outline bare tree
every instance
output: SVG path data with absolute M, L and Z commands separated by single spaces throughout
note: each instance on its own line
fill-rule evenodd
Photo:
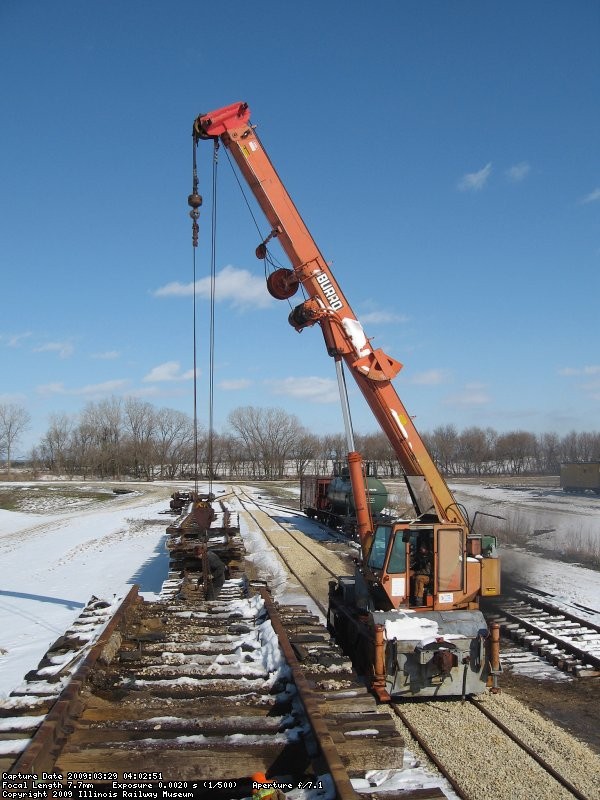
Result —
M 25 408 L 16 404 L 10 403 L 8 404 L 0 404 L 0 451 L 4 453 L 6 457 L 7 471 L 8 478 L 10 479 L 11 469 L 11 459 L 15 445 L 23 433 L 28 429 L 31 419 L 30 415 Z
M 47 467 L 56 474 L 60 474 L 64 471 L 70 449 L 72 429 L 73 427 L 71 420 L 66 414 L 52 414 L 50 417 L 50 424 L 48 429 L 40 444 L 40 453 Z
M 377 471 L 380 477 L 386 475 L 393 478 L 400 474 L 400 467 L 396 453 L 386 435 L 382 432 L 378 432 L 365 435 L 356 435 L 356 446 L 365 461 L 369 461 L 375 463 L 377 467 Z
M 125 433 L 128 437 L 129 458 L 131 462 L 131 468 L 136 478 L 143 476 L 148 480 L 152 480 L 154 447 L 153 437 L 156 426 L 156 413 L 154 407 L 149 403 L 130 397 L 125 400 L 123 419 Z
M 319 449 L 319 445 L 318 438 L 312 434 L 307 432 L 300 435 L 293 445 L 290 455 L 295 464 L 296 475 L 299 477 L 304 474 L 309 464 L 315 459 Z
M 519 475 L 527 471 L 530 464 L 535 460 L 536 444 L 536 439 L 533 434 L 525 431 L 513 431 L 499 435 L 496 448 L 496 455 L 499 462 L 502 466 L 503 470 L 511 474 Z
M 91 402 L 85 407 L 82 416 L 82 420 L 94 433 L 94 447 L 96 459 L 96 468 L 103 479 L 108 475 L 115 477 L 121 477 L 122 470 L 123 422 L 122 398 L 112 397 L 95 403 Z
M 190 463 L 190 449 L 193 444 L 193 423 L 189 416 L 182 412 L 167 408 L 162 408 L 155 413 L 155 461 L 158 465 L 161 477 L 173 478 L 186 462 Z
M 538 472 L 545 474 L 552 474 L 557 475 L 560 471 L 560 439 L 556 433 L 544 433 L 537 436 L 537 459 L 536 468 Z
M 219 436 L 218 441 L 218 447 L 222 454 L 223 462 L 228 465 L 229 471 L 229 477 L 236 478 L 241 477 L 244 473 L 245 447 L 238 437 L 229 434 Z
M 434 460 L 445 475 L 455 471 L 458 459 L 459 437 L 455 426 L 450 425 L 436 427 L 431 435 L 424 435 L 423 437 L 425 444 Z
M 317 456 L 317 472 L 322 473 L 331 473 L 331 462 L 340 461 L 346 458 L 348 450 L 345 436 L 342 434 L 328 434 L 319 438 L 320 447 Z
M 72 432 L 71 441 L 71 458 L 73 471 L 80 473 L 85 479 L 94 465 L 95 450 L 97 449 L 95 432 L 90 422 L 82 418 Z
M 280 408 L 258 408 L 248 406 L 235 409 L 229 415 L 228 421 L 243 443 L 255 477 L 264 477 L 270 479 L 284 478 L 286 461 L 292 457 L 293 450 L 297 442 L 306 432 L 296 416 L 288 414 Z
M 491 460 L 493 447 L 495 446 L 495 433 L 490 429 L 484 430 L 478 427 L 474 426 L 462 431 L 459 436 L 458 453 L 457 455 L 462 468 L 462 472 L 466 474 L 481 474 L 487 471 L 488 467 L 487 463 Z

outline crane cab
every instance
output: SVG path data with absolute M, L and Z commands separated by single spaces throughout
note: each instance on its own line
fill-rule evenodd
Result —
M 491 673 L 487 624 L 478 606 L 479 595 L 499 592 L 499 559 L 495 557 L 495 537 L 482 537 L 469 533 L 464 524 L 420 521 L 385 522 L 377 525 L 362 563 L 357 565 L 354 576 L 342 576 L 330 584 L 328 616 L 328 627 L 344 651 L 352 657 L 355 668 L 367 678 L 372 689 L 382 702 L 395 697 L 436 697 L 478 694 L 486 690 Z M 423 567 L 417 556 L 421 547 L 429 554 L 430 568 L 421 598 L 416 584 Z
M 499 572 L 485 562 L 498 560 L 493 558 L 495 546 L 494 537 L 480 537 L 468 534 L 465 526 L 449 523 L 426 523 L 400 522 L 380 524 L 376 527 L 363 569 L 364 581 L 373 599 L 374 606 L 382 610 L 414 608 L 442 611 L 458 608 L 477 608 L 479 595 L 485 587 L 485 594 L 497 594 L 499 590 Z

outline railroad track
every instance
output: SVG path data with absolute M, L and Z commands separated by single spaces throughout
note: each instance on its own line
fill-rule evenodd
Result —
M 357 539 L 314 519 L 309 518 L 306 514 L 297 507 L 288 506 L 283 504 L 274 502 L 261 496 L 257 497 L 252 497 L 244 490 L 237 490 L 243 492 L 244 495 L 259 508 L 267 510 L 267 513 L 280 512 L 310 520 L 313 526 L 319 529 L 323 535 L 323 541 L 341 544 L 349 548 L 356 555 L 360 550 L 360 546 Z
M 360 549 L 358 542 L 347 535 L 337 530 L 333 529 L 314 519 L 310 519 L 306 514 L 297 508 L 273 502 L 262 497 L 255 497 L 251 495 L 245 490 L 238 487 L 236 493 L 238 497 L 242 496 L 258 508 L 266 511 L 271 516 L 275 513 L 279 512 L 308 520 L 310 520 L 312 528 L 320 530 L 322 537 L 319 541 L 344 545 L 352 552 L 358 552 Z M 289 530 L 288 526 L 283 526 L 285 530 Z
M 482 700 L 472 698 L 464 703 L 454 702 L 392 703 L 391 707 L 407 730 L 448 781 L 460 800 L 480 800 L 491 797 L 506 800 L 528 800 L 532 798 L 576 798 L 580 800 L 591 800 L 600 796 L 594 768 L 585 769 L 585 764 L 573 763 L 572 753 L 565 755 L 559 738 L 554 740 L 551 730 L 532 727 L 531 717 L 515 718 L 514 707 L 504 707 L 501 695 L 488 695 Z M 461 747 L 457 751 L 455 739 L 460 739 Z
M 158 599 L 145 601 L 134 586 L 120 604 L 90 604 L 73 627 L 50 650 L 20 688 L 0 704 L 0 768 L 33 789 L 33 776 L 53 775 L 73 797 L 83 797 L 86 790 L 126 783 L 148 783 L 163 790 L 193 790 L 193 797 L 249 797 L 249 776 L 258 771 L 299 784 L 318 786 L 344 800 L 357 797 L 350 780 L 384 764 L 393 771 L 403 768 L 404 743 L 387 709 L 379 709 L 317 617 L 302 607 L 276 606 L 265 587 L 252 587 L 241 571 L 224 581 L 217 598 L 207 600 L 196 579 L 173 574 L 168 578 Z M 418 797 L 443 797 L 438 789 Z M 181 536 L 181 526 L 174 525 L 174 535 Z
M 500 626 L 502 634 L 544 659 L 566 673 L 582 678 L 600 676 L 600 624 L 591 619 L 591 615 L 582 611 L 575 613 L 567 609 L 547 594 L 524 589 L 516 590 L 517 598 L 500 598 L 489 602 L 494 613 L 486 615 L 489 621 L 497 622 Z
M 317 545 L 303 534 L 271 517 L 254 498 L 242 490 L 237 490 L 235 495 L 248 516 L 276 551 L 290 573 L 295 578 L 325 617 L 327 616 L 327 606 L 323 599 L 328 596 L 328 584 L 330 580 L 337 579 L 343 567 L 340 562 L 337 570 L 331 568 L 318 553 Z M 298 565 L 308 558 L 316 565 L 307 573 L 300 570 Z M 338 541 L 332 537 L 331 541 Z
M 404 703 L 396 707 L 378 706 L 343 654 L 331 640 L 322 620 L 303 606 L 276 604 L 264 587 L 250 584 L 242 568 L 237 513 L 225 513 L 222 500 L 214 535 L 202 537 L 182 519 L 169 526 L 175 545 L 170 548 L 180 562 L 183 547 L 189 559 L 193 542 L 212 542 L 220 553 L 225 520 L 234 527 L 230 540 L 236 563 L 216 598 L 208 600 L 196 573 L 170 574 L 157 601 L 142 600 L 135 587 L 121 604 L 93 601 L 10 698 L 0 704 L 0 768 L 35 788 L 27 776 L 44 774 L 71 778 L 73 798 L 117 784 L 146 782 L 159 792 L 192 791 L 194 797 L 231 798 L 250 796 L 248 777 L 258 770 L 282 780 L 321 788 L 328 797 L 356 798 L 356 791 L 388 800 L 422 800 L 452 796 L 426 780 L 398 778 L 400 787 L 378 786 L 370 771 L 400 776 L 405 762 L 404 740 L 413 735 L 464 798 L 597 798 L 573 777 L 583 760 L 571 757 L 571 773 L 555 760 L 561 748 L 535 731 L 515 732 L 524 744 L 535 742 L 543 763 L 538 763 L 488 716 L 490 711 L 509 731 L 517 714 L 502 709 L 503 695 L 486 698 L 482 703 Z M 267 535 L 292 568 L 300 552 L 314 560 L 317 548 L 297 531 L 267 518 L 248 495 L 235 498 L 244 516 Z M 302 571 L 295 577 L 315 599 L 320 599 L 315 580 Z M 315 564 L 325 585 L 334 572 L 321 557 Z M 399 711 L 404 719 L 400 728 L 393 716 Z M 551 773 L 552 768 L 567 783 L 561 785 Z M 493 760 L 500 746 L 503 755 Z

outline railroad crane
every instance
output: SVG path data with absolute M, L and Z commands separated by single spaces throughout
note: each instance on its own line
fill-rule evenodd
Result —
M 339 577 L 330 587 L 328 623 L 337 640 L 346 649 L 379 698 L 476 694 L 485 690 L 498 659 L 494 649 L 488 646 L 489 631 L 479 608 L 479 597 L 499 594 L 500 572 L 494 537 L 478 534 L 457 502 L 422 441 L 392 382 L 403 365 L 380 349 L 374 349 L 276 171 L 251 122 L 247 103 L 236 103 L 197 117 L 193 124 L 194 152 L 194 185 L 189 200 L 196 244 L 200 203 L 196 165 L 196 146 L 202 139 L 226 146 L 266 217 L 271 231 L 255 250 L 258 257 L 269 261 L 269 244 L 277 239 L 292 266 L 275 268 L 267 278 L 268 291 L 278 300 L 289 300 L 301 287 L 305 299 L 289 313 L 289 324 L 299 332 L 318 323 L 328 352 L 335 362 L 349 453 L 348 461 L 362 555 L 353 575 Z M 394 450 L 401 465 L 415 512 L 411 518 L 372 525 L 362 459 L 355 450 L 344 376 L 345 364 Z M 422 596 L 415 586 L 417 576 L 416 555 L 423 548 L 430 567 Z

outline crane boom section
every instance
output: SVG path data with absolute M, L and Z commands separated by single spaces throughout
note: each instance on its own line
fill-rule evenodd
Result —
M 379 349 L 373 349 L 361 325 L 276 171 L 250 122 L 248 104 L 238 103 L 199 117 L 194 121 L 194 138 L 219 139 L 227 147 L 271 226 L 270 238 L 277 238 L 293 266 L 294 280 L 302 285 L 308 299 L 290 313 L 290 322 L 297 330 L 318 323 L 321 327 L 329 355 L 343 359 L 395 452 L 407 476 L 424 480 L 429 490 L 427 503 L 421 505 L 410 490 L 418 514 L 434 514 L 440 521 L 467 525 L 447 484 L 435 465 L 391 381 L 403 366 Z

